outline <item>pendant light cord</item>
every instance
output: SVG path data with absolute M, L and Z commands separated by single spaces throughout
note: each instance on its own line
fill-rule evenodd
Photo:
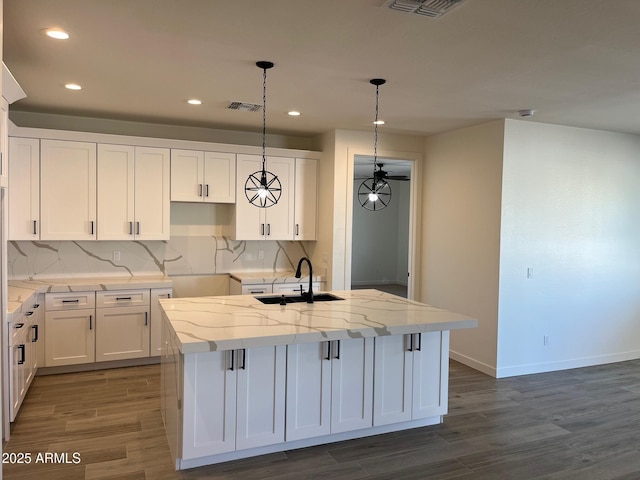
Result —
M 374 126 L 375 124 L 374 133 L 374 174 L 373 176 L 375 185 L 375 176 L 377 161 L 377 154 L 378 132 L 378 126 L 379 104 L 379 85 L 376 85 L 376 94 L 375 115 L 375 119 Z
M 262 171 L 264 172 L 266 168 L 266 107 L 266 84 L 267 70 L 265 67 L 263 70 L 263 118 L 262 141 Z

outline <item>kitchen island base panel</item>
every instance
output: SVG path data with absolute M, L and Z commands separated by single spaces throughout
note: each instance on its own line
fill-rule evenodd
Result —
M 418 420 L 389 425 L 385 425 L 358 430 L 294 441 L 237 451 L 186 460 L 180 458 L 176 459 L 176 470 L 182 470 L 247 458 L 273 453 L 286 451 L 349 440 L 384 434 L 393 432 L 434 425 L 442 423 L 444 416 L 435 416 Z

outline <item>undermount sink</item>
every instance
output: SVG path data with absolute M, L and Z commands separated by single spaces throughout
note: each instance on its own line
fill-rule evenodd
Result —
M 264 304 L 273 304 L 300 303 L 307 302 L 307 297 L 298 295 L 274 295 L 276 296 L 254 297 L 258 300 Z M 313 301 L 316 302 L 322 302 L 329 301 L 344 300 L 343 299 L 332 294 L 326 293 L 321 293 L 317 294 L 314 294 Z

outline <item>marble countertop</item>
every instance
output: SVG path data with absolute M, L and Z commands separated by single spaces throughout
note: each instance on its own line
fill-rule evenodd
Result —
M 160 300 L 161 308 L 179 340 L 181 352 L 186 354 L 191 353 L 333 340 L 469 328 L 477 328 L 477 320 L 458 314 L 376 290 L 355 290 L 331 292 L 345 300 L 313 303 L 294 303 L 284 306 L 263 304 L 250 295 L 165 299 Z
M 139 288 L 163 288 L 172 286 L 172 282 L 169 276 L 158 275 L 152 276 L 110 277 L 88 278 L 79 277 L 29 280 L 8 280 L 7 301 L 7 311 L 9 315 L 16 311 L 35 293 L 56 293 L 90 291 L 106 291 L 127 290 Z
M 308 282 L 309 280 L 309 275 L 304 275 L 299 279 L 295 277 L 295 271 L 291 270 L 292 271 L 272 272 L 274 271 L 252 272 L 234 272 L 229 274 L 231 278 L 238 280 L 244 285 L 259 284 L 270 284 Z M 318 275 L 313 275 L 313 281 L 318 282 L 322 281 L 322 277 Z

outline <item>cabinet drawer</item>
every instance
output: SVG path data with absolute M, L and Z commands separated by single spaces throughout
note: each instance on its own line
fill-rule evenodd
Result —
M 272 293 L 277 294 L 281 294 L 300 293 L 300 289 L 301 285 L 304 292 L 308 291 L 309 283 L 308 282 L 290 283 L 278 284 L 274 284 Z M 314 292 L 318 292 L 320 289 L 320 282 L 313 282 L 312 285 Z
M 143 290 L 124 290 L 120 291 L 98 292 L 96 294 L 96 304 L 97 308 L 121 307 L 138 306 L 149 306 L 150 298 L 150 292 L 147 288 Z
M 95 292 L 75 292 L 71 293 L 47 293 L 45 297 L 45 306 L 47 311 L 56 310 L 87 309 L 86 308 L 95 308 Z
M 16 344 L 21 337 L 25 336 L 30 327 L 28 323 L 26 318 L 23 317 L 13 322 L 9 322 L 9 344 L 12 345 Z M 21 341 L 24 343 L 24 340 Z
M 242 295 L 252 295 L 261 294 L 272 293 L 272 284 L 265 285 L 242 285 Z

